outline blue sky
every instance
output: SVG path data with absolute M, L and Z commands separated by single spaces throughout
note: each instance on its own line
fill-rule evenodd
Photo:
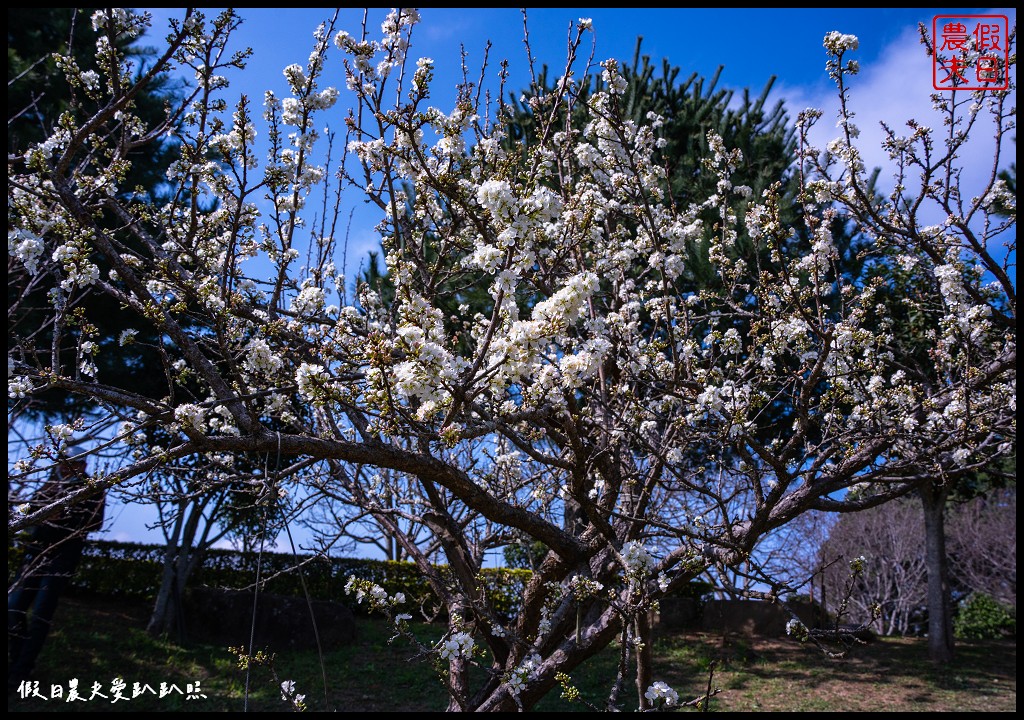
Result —
M 821 90 L 829 86 L 824 71 L 823 35 L 833 29 L 860 37 L 859 57 L 863 66 L 877 61 L 893 43 L 916 42 L 917 22 L 930 24 L 936 14 L 992 12 L 1016 16 L 1013 9 L 992 10 L 936 8 L 847 9 L 744 8 L 736 9 L 622 8 L 542 8 L 528 10 L 531 44 L 536 61 L 553 65 L 564 59 L 567 25 L 581 17 L 593 18 L 597 45 L 596 58 L 632 59 L 637 36 L 644 36 L 643 51 L 656 60 L 666 57 L 683 69 L 684 77 L 694 71 L 707 76 L 724 64 L 723 83 L 731 87 L 760 89 L 773 73 L 787 85 Z M 525 87 L 527 80 L 521 10 L 514 8 L 425 8 L 413 39 L 413 54 L 432 57 L 437 64 L 438 87 L 453 86 L 459 64 L 460 43 L 466 47 L 471 64 L 480 60 L 487 39 L 493 42 L 492 58 L 507 58 L 510 62 L 510 88 Z M 232 87 L 259 96 L 266 85 L 285 90 L 280 68 L 292 62 L 304 63 L 312 44 L 312 30 L 332 12 L 323 8 L 243 8 L 238 11 L 245 21 L 236 37 L 239 47 L 249 45 L 256 51 L 245 79 L 239 78 Z M 354 31 L 361 21 L 362 10 L 342 10 L 338 27 Z M 180 9 L 149 9 L 158 28 L 168 16 L 182 16 Z M 918 83 L 928 90 L 931 76 L 918 79 L 907 76 L 908 89 Z M 371 27 L 376 31 L 384 10 L 372 10 Z
M 771 97 L 786 100 L 791 116 L 810 105 L 825 110 L 818 139 L 823 147 L 833 129 L 835 102 L 832 85 L 825 72 L 824 34 L 834 30 L 859 36 L 861 46 L 854 56 L 863 68 L 854 86 L 853 101 L 866 145 L 877 147 L 879 118 L 900 126 L 912 116 L 930 122 L 931 65 L 918 41 L 917 26 L 920 21 L 931 27 L 933 16 L 980 13 L 1005 14 L 1014 27 L 1016 12 L 1011 7 L 985 10 L 959 8 L 803 9 L 544 8 L 528 10 L 531 49 L 538 67 L 547 63 L 554 73 L 564 61 L 569 23 L 585 16 L 593 19 L 596 41 L 595 62 L 611 57 L 631 61 L 638 36 L 643 36 L 643 50 L 658 66 L 663 57 L 679 68 L 682 80 L 694 72 L 709 78 L 723 64 L 719 86 L 758 93 L 773 74 L 778 78 Z M 521 11 L 513 8 L 425 8 L 413 36 L 412 57 L 429 56 L 435 61 L 436 79 L 431 101 L 443 110 L 450 111 L 456 83 L 461 79 L 460 43 L 464 48 L 472 77 L 477 77 L 487 39 L 492 41 L 490 81 L 495 85 L 498 60 L 508 58 L 510 74 L 507 89 L 518 92 L 529 83 Z M 255 51 L 246 71 L 226 75 L 231 83 L 226 95 L 230 106 L 244 92 L 258 105 L 267 88 L 284 98 L 288 94 L 281 68 L 291 63 L 305 63 L 313 44 L 312 31 L 332 13 L 323 8 L 241 8 L 238 13 L 246 20 L 235 37 L 236 50 L 250 45 Z M 133 509 L 112 508 L 113 526 L 106 536 L 111 539 L 159 541 L 158 536 L 144 532 L 145 516 Z M 356 262 L 378 245 L 371 218 L 357 219 L 350 239 L 348 277 L 353 277 Z M 363 10 L 344 9 L 339 16 L 338 28 L 357 34 Z M 339 51 L 330 55 L 326 83 L 344 87 Z M 183 10 L 161 8 L 152 10 L 155 28 L 163 28 L 168 17 L 182 17 Z M 991 158 L 990 145 L 982 134 L 971 150 L 982 160 Z M 375 37 L 386 10 L 370 10 L 369 25 Z M 865 155 L 869 166 L 884 162 L 881 153 Z M 159 31 L 145 41 L 156 46 L 165 32 Z M 1015 146 L 1011 146 L 1001 165 L 1015 160 Z M 335 111 L 339 126 L 345 110 L 340 102 Z M 988 163 L 978 162 L 978 180 Z

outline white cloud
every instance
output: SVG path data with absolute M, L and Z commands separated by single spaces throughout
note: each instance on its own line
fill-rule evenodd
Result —
M 911 135 L 906 121 L 913 119 L 935 130 L 936 151 L 944 150 L 942 142 L 948 131 L 941 114 L 933 108 L 932 60 L 927 54 L 916 29 L 908 29 L 880 53 L 877 60 L 868 64 L 862 63 L 860 73 L 849 79 L 848 107 L 855 113 L 854 122 L 861 132 L 858 144 L 867 169 L 883 167 L 879 180 L 880 191 L 889 192 L 893 186 L 893 164 L 881 146 L 885 133 L 881 125 L 883 121 L 898 135 Z M 983 109 L 970 133 L 970 140 L 960 153 L 959 162 L 962 167 L 961 184 L 964 200 L 968 202 L 986 186 L 992 173 L 995 144 L 991 114 Z M 838 91 L 834 85 L 824 91 L 790 86 L 779 88 L 792 117 L 806 107 L 823 110 L 823 116 L 810 134 L 815 147 L 823 148 L 841 133 L 836 125 L 839 107 Z M 1003 169 L 1016 160 L 1015 134 L 1003 141 L 997 167 Z M 940 223 L 946 214 L 935 205 L 925 210 L 923 218 L 927 224 Z M 920 186 L 915 172 L 905 183 L 911 195 Z M 965 101 L 965 108 L 971 101 L 968 93 L 958 93 Z M 858 59 L 855 51 L 845 59 Z M 1015 23 L 1015 16 L 1011 16 L 1011 28 Z

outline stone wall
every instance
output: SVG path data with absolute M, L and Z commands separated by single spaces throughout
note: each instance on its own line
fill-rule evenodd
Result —
M 731 633 L 749 635 L 778 636 L 785 634 L 785 627 L 791 616 L 781 605 L 755 600 L 710 600 L 703 602 L 690 598 L 669 598 L 661 599 L 657 622 L 659 627 L 668 630 L 699 630 L 711 633 Z M 791 604 L 800 620 L 809 627 L 819 627 L 823 625 L 824 617 L 819 606 L 803 599 Z

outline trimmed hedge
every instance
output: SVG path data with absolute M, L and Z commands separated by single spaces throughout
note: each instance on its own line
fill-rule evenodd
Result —
M 221 549 L 206 550 L 188 585 L 250 590 L 256 583 L 258 566 L 263 591 L 282 595 L 303 596 L 302 583 L 296 564 L 301 563 L 306 584 L 313 599 L 334 601 L 358 609 L 354 597 L 343 591 L 351 575 L 381 585 L 391 595 L 402 591 L 408 600 L 403 610 L 420 608 L 428 618 L 444 617 L 445 610 L 414 563 L 354 558 L 331 558 L 299 554 L 297 563 L 295 555 L 265 552 L 261 555 Z M 153 601 L 160 586 L 165 546 L 107 541 L 88 541 L 71 589 L 107 597 Z M 519 613 L 525 588 L 532 575 L 531 570 L 508 568 L 486 568 L 481 571 L 479 581 L 496 611 L 508 620 Z M 692 598 L 699 606 L 712 587 L 696 580 L 673 594 L 679 597 Z M 21 547 L 9 546 L 9 585 L 21 561 Z M 446 564 L 438 567 L 444 576 L 450 572 Z
M 303 596 L 302 580 L 295 566 L 300 563 L 311 598 L 335 601 L 356 608 L 355 599 L 343 591 L 349 577 L 354 576 L 377 583 L 390 594 L 401 592 L 407 596 L 407 607 L 421 607 L 427 616 L 443 615 L 443 610 L 425 578 L 413 563 L 354 558 L 329 558 L 320 556 L 298 555 L 275 553 L 244 553 L 232 550 L 215 549 L 206 551 L 188 584 L 240 589 L 252 588 L 256 582 L 258 566 L 263 591 L 284 595 Z M 72 585 L 74 589 L 104 596 L 146 600 L 154 600 L 161 580 L 164 546 L 106 541 L 89 541 Z M 505 568 L 489 568 L 481 571 L 480 581 L 497 612 L 511 618 L 518 612 L 525 587 L 531 576 L 531 571 Z M 21 554 L 19 547 L 9 548 L 9 577 L 19 565 Z M 450 572 L 445 564 L 437 568 L 444 574 Z

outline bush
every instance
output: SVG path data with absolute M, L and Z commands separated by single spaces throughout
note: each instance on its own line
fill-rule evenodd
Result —
M 428 582 L 413 563 L 354 558 L 330 558 L 265 552 L 261 555 L 215 548 L 204 553 L 189 582 L 190 588 L 204 585 L 220 588 L 249 588 L 255 582 L 258 566 L 264 592 L 284 595 L 303 595 L 302 580 L 295 566 L 301 562 L 306 586 L 313 599 L 336 601 L 357 610 L 355 598 L 346 594 L 344 589 L 350 575 L 380 584 L 391 596 L 400 591 L 405 594 L 412 608 L 421 609 L 426 617 L 443 619 L 442 604 L 435 596 Z M 72 589 L 97 595 L 150 601 L 155 597 L 161 580 L 164 546 L 106 541 L 88 541 L 72 584 Z M 507 621 L 519 612 L 525 587 L 532 574 L 528 569 L 486 568 L 480 572 L 479 581 L 496 611 Z M 21 545 L 9 545 L 8 585 L 12 582 L 22 556 Z M 444 576 L 450 571 L 443 565 L 438 567 Z
M 1002 605 L 987 594 L 974 592 L 964 601 L 954 622 L 955 637 L 969 639 L 988 639 L 1004 637 L 1015 637 L 1016 631 L 1015 609 Z
M 528 542 L 524 540 L 504 547 L 503 552 L 506 565 L 510 568 L 531 570 L 539 566 L 550 549 L 541 541 Z

